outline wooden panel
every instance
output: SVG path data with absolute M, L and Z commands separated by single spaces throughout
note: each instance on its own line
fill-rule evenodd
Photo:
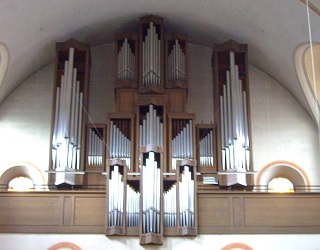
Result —
M 1 197 L 0 208 L 0 225 L 37 225 L 35 226 L 44 225 L 59 225 L 61 220 L 61 203 L 59 197 L 34 197 L 30 196 L 26 197 L 18 196 L 13 197 Z
M 284 197 L 246 198 L 244 199 L 245 223 L 246 226 L 264 226 L 262 227 L 270 226 L 295 226 L 299 227 L 306 226 L 320 226 L 320 218 L 319 214 L 320 208 L 320 202 L 319 198 L 305 197 L 297 197 L 294 196 L 290 197 Z
M 198 197 L 198 217 L 199 227 L 211 227 L 226 226 L 230 226 L 230 207 L 229 198 L 221 198 L 206 196 L 204 197 Z
M 63 219 L 62 224 L 65 225 L 72 225 L 73 223 L 72 219 L 73 217 L 72 201 L 72 197 L 62 197 L 63 203 Z
M 81 225 L 105 225 L 105 216 L 106 212 L 105 203 L 105 198 L 96 197 L 90 198 L 92 197 L 76 197 L 75 200 L 75 214 L 74 225 L 78 226 Z
M 116 92 L 116 107 L 118 112 L 135 112 L 136 108 L 136 90 L 130 89 L 117 89 Z
M 186 112 L 187 94 L 187 90 L 185 89 L 169 89 L 171 90 L 167 90 L 166 92 L 168 96 L 168 112 L 173 112 L 171 113 L 180 112 Z

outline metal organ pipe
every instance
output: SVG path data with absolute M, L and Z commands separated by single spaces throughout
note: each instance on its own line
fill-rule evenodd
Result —
M 135 55 L 131 48 L 128 38 L 125 38 L 123 43 L 118 53 L 118 64 L 117 77 L 118 81 L 126 81 L 124 80 L 130 81 L 134 81 L 135 79 Z
M 174 120 L 173 123 L 173 128 L 172 151 L 172 169 L 175 170 L 176 168 L 176 162 L 177 160 L 186 159 L 192 159 L 193 157 L 193 129 L 192 120 L 186 120 L 188 121 L 180 120 Z
M 175 227 L 177 226 L 176 223 L 177 214 L 176 209 L 177 211 L 176 205 L 177 197 L 176 192 L 177 194 L 177 188 L 175 183 L 174 185 L 172 185 L 168 191 L 164 192 L 163 196 L 164 198 L 164 226 L 167 227 Z
M 69 51 L 68 59 L 64 64 L 64 73 L 61 78 L 60 87 L 57 87 L 56 92 L 56 99 L 54 125 L 52 145 L 52 161 L 54 169 L 63 170 L 67 167 L 74 169 L 80 169 L 81 140 L 82 110 L 83 94 L 80 89 L 80 84 L 77 80 L 77 70 L 74 66 L 74 48 L 70 48 Z
M 160 120 L 160 116 L 157 116 L 157 111 L 151 103 L 149 106 L 149 112 L 146 113 L 146 119 L 142 119 L 142 124 L 140 124 L 140 146 L 151 145 L 162 146 L 163 144 L 163 124 Z
M 181 227 L 194 227 L 195 223 L 194 222 L 194 180 L 192 179 L 191 168 L 185 165 L 182 173 L 181 180 L 179 183 L 179 203 L 180 223 Z
M 186 80 L 186 74 L 185 55 L 179 43 L 179 39 L 176 39 L 172 49 L 169 53 L 168 58 L 168 77 L 170 81 L 180 81 L 185 82 Z
M 140 193 L 136 191 L 129 185 L 127 185 L 127 196 L 126 215 L 126 221 L 127 227 L 138 227 L 139 225 L 139 211 L 140 197 Z
M 160 233 L 160 187 L 161 173 L 160 168 L 158 168 L 157 161 L 155 161 L 155 157 L 154 152 L 148 152 L 148 158 L 146 158 L 146 163 L 142 167 L 143 174 L 142 183 L 143 190 L 142 207 L 143 212 L 142 217 L 143 215 L 142 221 L 143 225 L 142 226 L 143 233 Z
M 93 128 L 91 128 L 89 132 L 89 139 L 88 146 L 89 144 L 88 151 L 88 164 L 91 165 L 102 165 L 103 153 L 103 140 L 99 131 Z
M 130 170 L 130 149 L 131 141 L 126 132 L 129 132 L 123 130 L 128 130 L 129 129 L 125 127 L 127 127 L 128 125 L 125 120 L 122 124 L 121 120 L 117 125 L 115 121 L 110 120 L 110 137 L 109 158 L 111 159 L 118 158 L 126 161 L 126 165 Z
M 160 86 L 161 70 L 161 41 L 158 35 L 155 27 L 153 22 L 150 22 L 149 27 L 147 31 L 147 35 L 144 37 L 144 41 L 142 43 L 142 84 L 144 87 L 151 86 Z
M 212 166 L 214 165 L 213 144 L 212 135 L 213 137 L 213 132 L 211 129 L 207 131 L 207 132 L 200 140 L 199 146 L 200 148 L 200 165 L 205 166 Z
M 242 82 L 239 78 L 239 70 L 238 65 L 235 64 L 235 53 L 230 51 L 230 71 L 226 71 L 226 83 L 223 87 L 223 92 L 220 98 L 220 122 L 222 162 L 222 170 L 233 170 L 242 171 L 249 170 L 249 153 L 250 155 L 248 130 L 247 103 L 246 91 L 242 88 Z
M 123 226 L 123 212 L 124 190 L 124 184 L 122 178 L 123 178 L 120 172 L 119 171 L 119 166 L 115 165 L 112 171 L 110 171 L 109 184 L 109 191 L 108 212 L 108 225 L 111 226 L 119 226 L 119 227 Z

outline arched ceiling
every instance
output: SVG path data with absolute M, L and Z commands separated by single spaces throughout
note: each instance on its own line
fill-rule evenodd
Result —
M 131 0 L 30 0 L 26 1 L 16 0 L 1 0 L 0 5 L 0 42 L 7 48 L 9 55 L 9 63 L 7 71 L 0 89 L 0 104 L 22 82 L 40 69 L 54 60 L 55 42 L 61 42 L 73 38 L 89 43 L 94 46 L 114 41 L 114 33 L 132 30 L 138 31 L 140 17 L 151 14 L 164 17 L 165 32 L 178 31 L 188 34 L 190 43 L 211 47 L 216 43 L 220 43 L 232 39 L 242 43 L 247 43 L 249 48 L 249 62 L 264 71 L 281 84 L 295 97 L 308 112 L 310 111 L 297 77 L 294 64 L 294 55 L 296 50 L 300 45 L 309 41 L 308 24 L 306 6 L 299 0 L 203 0 Z M 310 19 L 313 32 L 313 40 L 320 42 L 320 33 L 318 27 L 320 18 L 314 11 L 310 11 Z

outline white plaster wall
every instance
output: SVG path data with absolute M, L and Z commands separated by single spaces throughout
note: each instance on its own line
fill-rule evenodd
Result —
M 54 75 L 54 67 L 52 64 L 38 71 L 12 92 L 0 107 L 0 175 L 9 168 L 15 165 L 20 165 L 24 163 L 30 164 L 42 169 L 48 169 L 49 157 L 49 148 L 50 140 L 52 96 Z
M 319 158 L 319 138 L 316 127 L 312 120 L 293 97 L 275 81 L 250 64 L 249 70 L 250 82 L 250 93 L 252 120 L 252 145 L 254 157 L 254 168 L 258 171 L 267 164 L 273 161 L 282 160 L 293 162 L 298 165 L 306 171 L 313 185 L 320 184 L 320 174 L 318 170 Z M 53 88 L 54 70 L 53 63 L 39 71 L 19 86 L 0 106 L 0 174 L 17 162 L 26 162 L 44 170 L 48 170 L 49 158 L 52 94 Z M 91 76 L 91 84 L 89 96 L 89 115 L 88 122 L 102 123 L 106 122 L 107 113 L 115 111 L 114 84 L 114 43 L 91 48 L 92 67 Z M 197 122 L 212 123 L 214 114 L 213 101 L 211 58 L 212 48 L 189 44 L 189 94 L 187 112 L 195 113 Z
M 319 137 L 316 126 L 312 119 L 298 103 L 289 92 L 273 79 L 250 64 L 249 70 L 250 78 L 250 95 L 252 135 L 252 147 L 254 159 L 254 170 L 259 171 L 270 162 L 277 161 L 289 161 L 301 167 L 305 171 L 309 178 L 312 185 L 319 185 L 320 182 L 318 166 L 320 162 L 319 154 L 320 150 L 319 145 Z
M 213 250 L 219 250 L 228 245 L 234 243 L 241 243 L 246 245 L 255 250 L 282 250 L 286 249 L 295 250 L 319 250 L 320 242 L 320 235 L 238 235 L 200 235 L 196 237 L 164 237 L 163 245 L 159 246 L 139 246 L 139 237 L 106 237 L 103 235 L 74 235 L 64 234 L 58 235 L 52 234 L 48 235 L 44 234 L 0 234 L 1 250 L 14 250 L 18 249 L 31 250 L 45 250 L 54 245 L 61 242 L 69 242 L 77 245 L 83 250 L 89 250 L 112 249 L 121 250 L 132 249 L 159 249 L 163 250 L 167 249 L 182 250 L 190 249 Z

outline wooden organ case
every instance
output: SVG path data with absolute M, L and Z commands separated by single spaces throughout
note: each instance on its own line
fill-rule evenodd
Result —
M 140 237 L 140 244 L 163 244 L 163 236 L 192 235 L 197 235 L 196 176 L 197 169 L 196 162 L 196 141 L 195 116 L 186 112 L 188 75 L 187 70 L 187 36 L 180 34 L 164 34 L 163 18 L 153 16 L 147 16 L 140 19 L 140 34 L 130 33 L 116 34 L 116 71 L 115 88 L 117 113 L 108 114 L 106 140 L 108 144 L 106 155 L 107 164 L 106 173 L 107 210 L 106 235 L 135 235 Z
M 219 178 L 219 185 L 228 187 L 232 186 L 237 187 L 241 187 L 252 186 L 253 182 L 252 173 L 253 169 L 252 164 L 252 149 L 250 145 L 251 132 L 250 117 L 248 72 L 247 45 L 238 43 L 232 40 L 225 43 L 215 45 L 212 60 L 214 75 L 214 102 L 215 112 L 216 138 L 216 147 L 217 169 L 220 173 Z
M 90 155 L 90 160 L 86 161 L 85 156 L 86 151 L 85 138 L 86 131 L 89 85 L 90 61 L 90 45 L 73 39 L 67 40 L 69 41 L 56 43 L 55 79 L 54 83 L 52 120 L 50 158 L 49 170 L 56 174 L 49 176 L 49 184 L 53 184 L 57 186 L 74 186 L 83 185 L 83 177 L 82 172 L 84 171 L 87 164 L 102 165 L 103 148 L 99 148 L 99 155 Z M 93 129 L 98 138 L 102 140 L 101 135 L 98 136 L 100 129 Z

